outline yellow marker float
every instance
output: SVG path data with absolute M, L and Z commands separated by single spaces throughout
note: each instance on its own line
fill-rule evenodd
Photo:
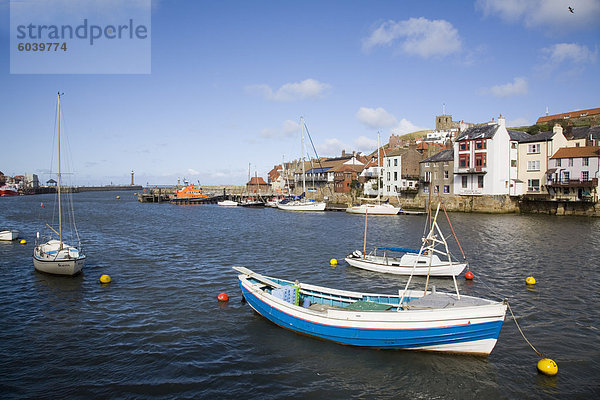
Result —
M 544 359 L 539 360 L 537 364 L 537 367 L 538 371 L 544 374 L 549 376 L 553 376 L 557 374 L 558 370 L 558 367 L 556 363 L 552 360 L 547 358 L 542 358 Z
M 330 261 L 330 265 L 333 266 L 337 265 L 338 263 L 337 259 L 333 258 Z
M 100 276 L 100 283 L 105 284 L 110 283 L 111 281 L 110 275 L 104 274 Z
M 526 278 L 526 284 L 529 285 L 535 285 L 536 283 L 536 281 L 534 277 L 530 276 Z

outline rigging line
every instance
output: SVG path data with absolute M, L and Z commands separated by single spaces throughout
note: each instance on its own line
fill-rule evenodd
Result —
M 539 357 L 545 357 L 545 355 L 537 350 L 532 344 L 525 336 L 517 321 L 517 320 L 508 301 L 506 299 L 506 303 L 509 310 L 517 327 L 523 338 L 536 353 Z
M 305 122 L 303 122 L 305 128 L 312 147 L 318 162 L 321 169 L 324 169 L 322 165 L 319 157 L 313 142 L 307 126 Z M 331 195 L 333 195 L 333 193 L 328 185 L 324 186 L 329 189 Z
M 450 228 L 455 239 L 463 256 L 463 259 L 467 259 L 461 245 L 460 244 L 457 236 L 456 235 L 448 215 L 444 204 L 441 198 L 439 191 L 437 192 L 439 201 L 441 204 L 444 212 L 449 224 Z

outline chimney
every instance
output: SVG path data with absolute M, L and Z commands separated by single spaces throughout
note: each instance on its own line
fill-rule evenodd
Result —
M 556 134 L 563 134 L 563 129 L 561 125 L 557 123 L 556 123 L 553 128 L 553 133 Z
M 501 113 L 498 119 L 498 125 L 502 127 L 505 127 L 505 123 L 506 121 L 504 117 L 503 117 Z

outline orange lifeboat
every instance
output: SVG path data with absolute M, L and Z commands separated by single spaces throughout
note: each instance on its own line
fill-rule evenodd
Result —
M 197 199 L 210 197 L 202 193 L 202 189 L 198 188 L 193 185 L 188 185 L 179 190 L 178 189 L 172 197 L 172 199 Z

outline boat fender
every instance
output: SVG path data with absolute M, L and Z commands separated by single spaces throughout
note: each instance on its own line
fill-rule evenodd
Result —
M 362 256 L 362 252 L 358 250 L 355 251 L 351 254 L 356 258 L 360 258 Z

